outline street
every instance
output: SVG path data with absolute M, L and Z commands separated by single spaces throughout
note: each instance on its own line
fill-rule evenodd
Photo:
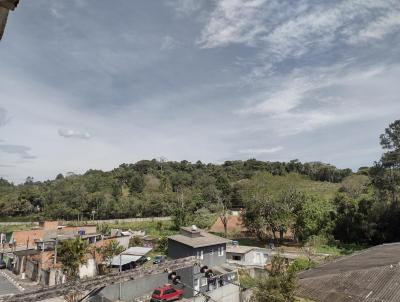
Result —
M 19 291 L 4 275 L 0 273 L 0 296 L 19 293 Z

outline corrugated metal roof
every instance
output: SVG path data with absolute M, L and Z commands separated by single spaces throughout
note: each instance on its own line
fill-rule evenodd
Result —
M 124 265 L 129 263 L 134 262 L 142 258 L 142 256 L 130 255 L 126 255 L 120 254 L 122 255 L 114 256 L 112 260 L 111 265 L 114 266 Z M 121 265 L 120 263 L 121 261 Z
M 127 255 L 136 255 L 143 256 L 150 252 L 153 249 L 150 247 L 131 247 L 129 248 L 120 254 Z
M 344 257 L 312 270 L 306 271 L 299 274 L 299 287 L 297 291 L 298 295 L 315 301 L 334 302 L 353 301 L 382 302 L 396 302 L 400 301 L 400 243 L 377 246 L 363 251 L 350 256 Z

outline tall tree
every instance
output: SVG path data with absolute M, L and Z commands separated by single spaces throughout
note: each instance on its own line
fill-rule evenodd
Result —
M 79 276 L 79 268 L 82 264 L 86 263 L 88 251 L 88 243 L 84 240 L 79 237 L 72 239 L 64 240 L 60 242 L 57 248 L 57 255 L 60 262 L 62 263 L 64 271 L 65 271 L 69 280 L 76 280 Z

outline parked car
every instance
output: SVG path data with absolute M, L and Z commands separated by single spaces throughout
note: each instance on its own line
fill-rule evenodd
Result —
M 5 262 L 0 260 L 0 269 L 5 269 L 6 267 L 6 263 Z
M 167 284 L 162 287 L 156 288 L 153 292 L 150 302 L 162 302 L 180 300 L 183 296 L 183 290 L 173 288 L 171 285 Z
M 165 257 L 161 255 L 158 255 L 154 257 L 153 265 L 154 264 L 159 264 L 165 261 Z

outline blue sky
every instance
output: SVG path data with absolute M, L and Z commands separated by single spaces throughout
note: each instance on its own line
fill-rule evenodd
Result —
M 400 2 L 388 0 L 306 1 L 262 0 L 117 0 L 36 0 L 22 2 L 10 15 L 5 34 L 0 45 L 0 176 L 19 183 L 29 175 L 38 180 L 54 178 L 56 174 L 70 172 L 81 173 L 91 168 L 109 170 L 125 162 L 164 157 L 170 160 L 188 160 L 220 163 L 226 160 L 239 159 L 322 161 L 341 167 L 357 168 L 364 165 L 371 165 L 381 154 L 378 137 L 385 127 L 400 116 Z

